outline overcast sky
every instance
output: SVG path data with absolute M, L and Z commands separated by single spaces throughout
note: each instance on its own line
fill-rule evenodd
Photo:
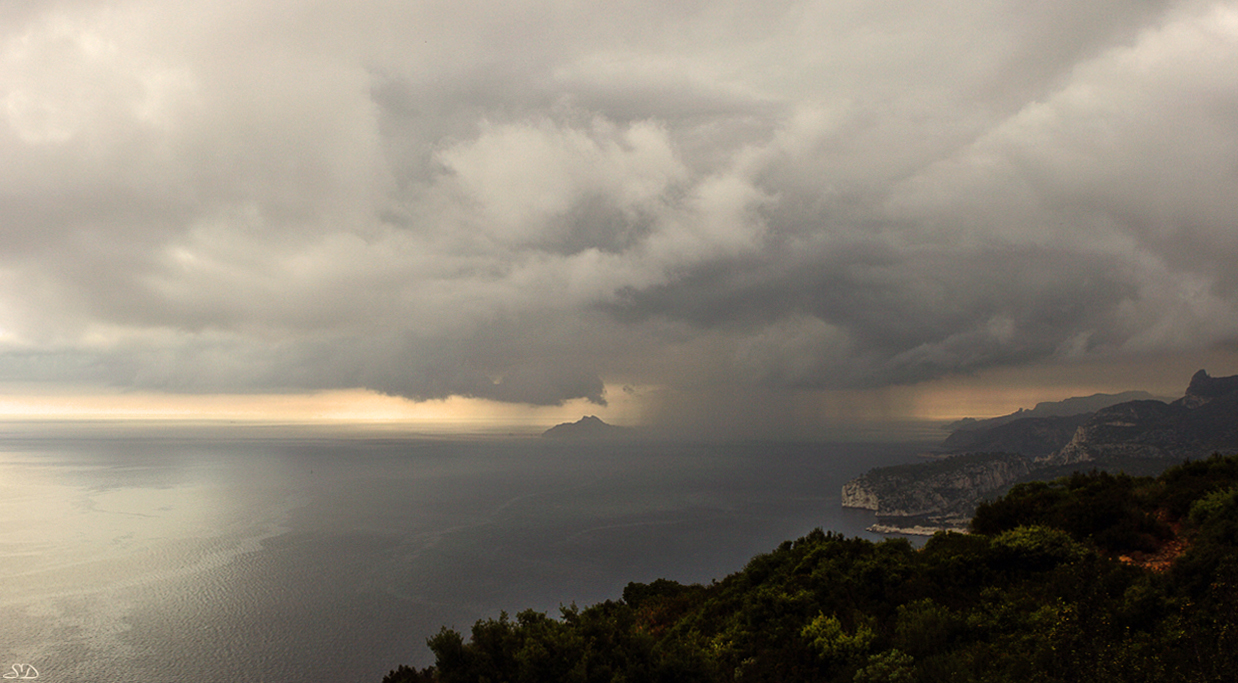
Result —
M 535 405 L 642 401 L 665 419 L 765 420 L 813 397 L 956 381 L 1031 368 L 1048 373 L 1166 363 L 1183 389 L 1198 359 L 1238 341 L 1238 2 L 941 0 L 713 1 L 417 0 L 195 2 L 8 0 L 0 5 L 0 382 L 13 386 L 103 387 L 173 394 L 247 394 L 363 388 L 418 401 L 456 396 Z

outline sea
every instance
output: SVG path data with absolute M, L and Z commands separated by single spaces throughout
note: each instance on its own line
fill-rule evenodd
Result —
M 942 433 L 918 427 L 850 434 L 822 441 L 559 441 L 521 434 L 417 434 L 391 430 L 229 425 L 0 424 L 0 670 L 8 677 L 48 682 L 245 683 L 316 681 L 377 683 L 397 665 L 426 666 L 434 661 L 425 641 L 445 626 L 466 633 L 475 621 L 531 609 L 557 616 L 561 607 L 619 599 L 626 584 L 664 578 L 686 583 L 707 583 L 743 568 L 750 558 L 817 528 L 876 540 L 871 513 L 840 508 L 840 486 L 872 467 L 913 462 Z

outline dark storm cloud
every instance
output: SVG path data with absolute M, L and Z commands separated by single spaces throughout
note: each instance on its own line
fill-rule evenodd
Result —
M 682 388 L 721 399 L 757 391 L 768 399 L 806 389 L 884 386 L 995 367 L 1203 349 L 1237 340 L 1238 204 L 1238 5 L 1232 2 L 970 3 L 775 2 L 631 3 L 203 3 L 178 8 L 134 0 L 127 2 L 16 3 L 0 10 L 0 372 L 6 380 L 97 383 L 178 391 L 281 391 L 360 386 L 421 400 L 456 395 L 547 405 L 579 398 L 603 403 L 606 383 Z
M 912 383 L 955 371 L 971 371 L 997 365 L 1023 363 L 1110 347 L 1123 341 L 1112 336 L 1113 313 L 1138 293 L 1138 285 L 1124 264 L 1111 258 L 1032 247 L 945 254 L 929 250 L 900 252 L 886 245 L 868 243 L 834 248 L 824 253 L 767 253 L 755 258 L 708 264 L 670 283 L 640 291 L 630 288 L 605 309 L 629 324 L 656 317 L 685 322 L 702 329 L 725 327 L 737 335 L 763 335 L 767 366 L 775 367 L 783 351 L 770 336 L 802 333 L 806 320 L 833 331 L 834 340 L 845 340 L 851 351 L 833 359 L 827 352 L 800 373 L 775 372 L 769 379 L 801 387 L 846 387 Z M 825 341 L 821 351 L 841 351 Z M 786 320 L 796 320 L 795 329 L 784 329 Z

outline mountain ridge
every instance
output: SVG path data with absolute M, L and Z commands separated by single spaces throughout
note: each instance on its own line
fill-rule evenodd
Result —
M 1206 457 L 1215 452 L 1238 449 L 1238 376 L 1213 378 L 1204 369 L 1195 373 L 1182 397 L 1170 402 L 1145 398 L 1115 403 L 1092 412 L 1068 416 L 1020 417 L 1033 411 L 1020 411 L 983 427 L 972 423 L 951 433 L 941 444 L 946 457 L 933 463 L 873 469 L 842 487 L 842 506 L 873 510 L 880 522 L 873 530 L 957 528 L 981 501 L 1004 492 L 1018 482 L 1040 480 L 1083 464 L 1099 470 L 1137 470 L 1154 473 L 1179 462 Z M 1069 399 L 1055 405 L 1082 405 Z M 1099 394 L 1085 399 L 1116 396 Z M 1147 392 L 1124 392 L 1121 396 Z
M 1134 400 L 1168 400 L 1145 391 L 1136 390 L 1112 394 L 1098 393 L 1083 397 L 1072 397 L 1057 401 L 1041 401 L 1029 410 L 1021 408 L 1013 413 L 991 418 L 965 418 L 945 425 L 941 428 L 952 432 L 960 430 L 972 431 L 994 427 L 1020 419 L 1048 417 L 1065 417 L 1094 412 L 1112 405 Z

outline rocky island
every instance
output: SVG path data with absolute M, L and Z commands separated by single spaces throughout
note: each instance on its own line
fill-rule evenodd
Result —
M 617 439 L 634 437 L 636 432 L 633 428 L 611 425 L 594 416 L 585 416 L 573 423 L 563 423 L 550 428 L 540 435 L 545 438 L 566 439 Z

